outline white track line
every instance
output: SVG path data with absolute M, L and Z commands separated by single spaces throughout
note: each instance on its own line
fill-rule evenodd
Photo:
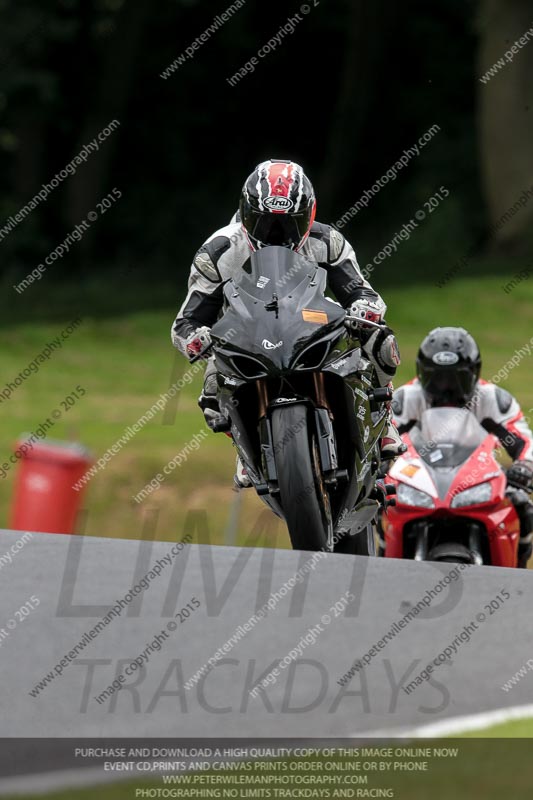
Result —
M 444 737 L 467 732 L 480 730 L 514 720 L 533 718 L 533 705 L 524 705 L 467 715 L 454 717 L 408 729 L 389 729 L 353 733 L 349 738 L 368 740 L 372 738 L 387 739 L 404 738 L 408 739 Z M 0 779 L 0 795 L 13 794 L 44 794 L 63 789 L 81 787 L 139 778 L 131 774 L 108 772 L 99 767 L 59 770 L 32 775 L 16 776 Z
M 62 770 L 52 770 L 41 773 L 11 776 L 4 778 L 0 778 L 0 797 L 8 794 L 15 795 L 25 795 L 30 793 L 37 795 L 46 795 L 50 792 L 76 788 L 85 788 L 98 785 L 129 781 L 134 782 L 142 782 L 153 781 L 165 774 L 176 774 L 168 771 L 150 770 L 143 774 L 133 771 L 114 771 L 104 770 L 103 764 L 91 767 L 69 767 Z M 207 769 L 203 767 L 195 772 Z
M 11 795 L 47 795 L 52 792 L 78 788 L 85 788 L 102 784 L 106 784 L 134 777 L 123 773 L 106 772 L 102 767 L 98 767 L 76 768 L 71 768 L 26 775 L 19 775 L 0 779 L 0 796 Z
M 493 710 L 464 716 L 453 717 L 436 722 L 407 729 L 383 729 L 385 730 L 358 732 L 351 735 L 355 738 L 434 738 L 480 730 L 514 720 L 533 718 L 533 705 L 530 704 Z

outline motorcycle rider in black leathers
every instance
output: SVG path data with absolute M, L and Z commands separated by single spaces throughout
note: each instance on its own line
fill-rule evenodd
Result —
M 480 379 L 481 363 L 480 351 L 473 337 L 464 328 L 450 327 L 440 327 L 431 331 L 421 343 L 416 363 L 417 377 L 395 391 L 392 405 L 395 421 L 401 434 L 407 431 L 419 420 L 425 409 L 441 406 L 467 407 L 487 431 L 497 436 L 503 446 L 514 462 L 507 470 L 508 494 L 515 507 L 520 520 L 520 538 L 518 555 L 519 567 L 525 568 L 533 550 L 533 505 L 529 496 L 533 488 L 533 435 L 517 402 L 510 393 L 493 383 Z
M 239 272 L 254 251 L 267 246 L 283 246 L 295 251 L 324 268 L 328 275 L 328 286 L 338 302 L 352 314 L 371 322 L 382 322 L 387 307 L 380 296 L 361 275 L 353 248 L 338 231 L 327 225 L 315 222 L 316 201 L 313 187 L 300 165 L 290 161 L 268 160 L 258 165 L 247 179 L 242 190 L 238 213 L 229 224 L 210 236 L 195 255 L 190 272 L 187 295 L 172 326 L 172 343 L 189 359 L 196 358 L 210 345 L 210 330 L 223 308 L 223 284 Z M 384 386 L 389 384 L 400 361 L 398 347 L 392 330 L 387 327 L 377 329 L 361 324 L 358 333 L 364 353 L 374 366 L 377 385 Z M 217 378 L 214 362 L 209 358 L 199 404 L 210 427 L 216 426 L 221 416 L 217 400 Z M 383 460 L 393 458 L 406 449 L 391 420 L 381 443 Z M 251 484 L 238 460 L 235 482 L 240 488 Z

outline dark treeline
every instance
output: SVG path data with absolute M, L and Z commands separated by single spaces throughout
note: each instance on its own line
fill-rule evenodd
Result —
M 414 236 L 380 267 L 380 276 L 410 280 L 427 272 L 427 260 L 449 266 L 477 241 L 480 250 L 519 256 L 530 247 L 533 216 L 533 136 L 532 112 L 533 41 L 519 46 L 485 83 L 479 78 L 533 26 L 531 0 L 414 0 L 404 3 L 376 0 L 312 0 L 308 3 L 196 0 L 0 0 L 0 264 L 6 285 L 22 279 L 65 239 L 69 250 L 49 267 L 54 277 L 64 279 L 120 270 L 145 280 L 177 273 L 184 281 L 194 251 L 208 234 L 231 218 L 245 176 L 263 157 L 291 157 L 303 164 L 317 186 L 320 221 L 346 220 L 342 231 L 353 241 L 364 265 L 444 186 L 451 194 L 419 226 Z M 433 125 L 440 130 L 364 207 L 346 216 L 352 207 Z M 532 195 L 504 225 L 497 223 L 530 186 Z M 78 236 L 73 233 L 93 209 L 99 218 Z M 184 53 L 186 57 L 165 79 L 160 75 Z M 69 171 L 54 189 L 50 181 L 69 165 Z M 45 184 L 47 197 L 27 206 Z M 257 53 L 273 38 L 276 44 L 260 58 Z M 105 138 L 91 151 L 90 141 Z M 87 161 L 75 162 L 80 150 Z

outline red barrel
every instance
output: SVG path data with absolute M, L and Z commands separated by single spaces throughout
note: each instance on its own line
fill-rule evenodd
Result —
M 20 461 L 20 467 L 16 478 L 10 525 L 10 529 L 29 531 L 70 534 L 74 532 L 76 517 L 84 492 L 84 486 L 77 491 L 72 487 L 82 477 L 94 461 L 86 449 L 79 444 L 44 440 L 29 444 L 26 439 L 17 442 L 15 454 Z

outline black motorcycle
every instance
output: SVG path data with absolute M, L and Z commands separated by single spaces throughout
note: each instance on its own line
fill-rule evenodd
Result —
M 293 549 L 375 555 L 375 545 L 372 524 L 379 507 L 376 479 L 380 463 L 380 440 L 387 422 L 386 401 L 390 399 L 388 389 L 373 388 L 372 366 L 363 354 L 356 333 L 346 327 L 359 324 L 357 317 L 349 317 L 341 305 L 325 296 L 327 271 L 284 247 L 267 247 L 251 255 L 238 278 L 224 284 L 224 313 L 211 330 L 213 352 L 218 375 L 218 398 L 224 421 L 214 429 L 231 432 L 236 448 L 259 497 L 287 524 Z

